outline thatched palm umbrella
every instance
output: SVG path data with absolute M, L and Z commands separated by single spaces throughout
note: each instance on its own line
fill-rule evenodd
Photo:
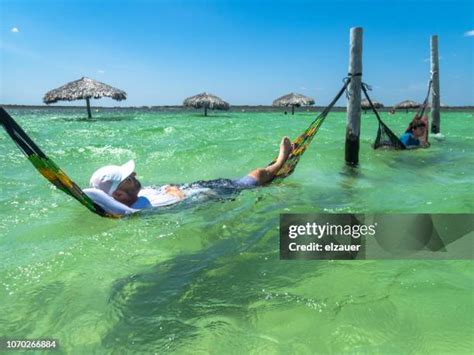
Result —
M 361 107 L 364 111 L 366 113 L 368 109 L 371 109 L 371 106 L 368 100 L 366 99 L 365 99 L 361 101 Z M 385 106 L 381 103 L 371 99 L 372 103 L 376 109 L 384 107 Z
M 57 102 L 58 101 L 70 101 L 84 99 L 86 100 L 88 116 L 91 119 L 90 99 L 93 98 L 97 99 L 104 97 L 110 97 L 115 100 L 120 101 L 126 99 L 126 92 L 105 84 L 83 76 L 81 79 L 68 83 L 58 88 L 52 90 L 46 93 L 43 99 L 44 103 L 48 104 Z
M 292 110 L 292 115 L 294 115 L 294 106 L 298 107 L 303 106 L 312 105 L 315 103 L 314 99 L 303 95 L 294 93 L 290 93 L 290 94 L 285 95 L 274 100 L 272 105 L 275 106 L 283 106 L 287 107 L 291 106 Z
M 406 109 L 406 111 L 407 113 L 409 109 L 416 109 L 420 107 L 421 105 L 421 104 L 411 100 L 406 100 L 399 103 L 394 106 L 394 109 Z
M 207 116 L 207 110 L 210 109 L 228 110 L 230 106 L 229 103 L 225 102 L 220 98 L 212 94 L 206 92 L 190 97 L 186 98 L 182 104 L 186 107 L 192 107 L 197 109 L 200 108 L 204 108 L 204 115 Z

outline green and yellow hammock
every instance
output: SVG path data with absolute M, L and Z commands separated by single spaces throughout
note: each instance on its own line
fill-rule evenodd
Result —
M 39 172 L 44 177 L 55 186 L 78 201 L 92 212 L 103 217 L 116 218 L 121 218 L 123 215 L 112 214 L 106 211 L 85 194 L 79 186 L 61 169 L 49 158 L 40 149 L 11 116 L 0 106 L 0 123 L 22 152 L 26 155 L 28 159 Z M 336 97 L 331 103 L 310 125 L 293 143 L 294 149 L 287 161 L 277 174 L 276 179 L 282 179 L 292 174 L 302 155 L 309 145 L 332 107 L 342 94 L 350 81 L 346 81 L 344 86 Z
M 293 142 L 294 149 L 282 168 L 280 169 L 276 175 L 276 179 L 282 179 L 287 177 L 293 173 L 301 157 L 310 144 L 330 111 L 345 91 L 350 82 L 350 78 L 345 79 L 345 80 L 342 88 L 328 106 L 320 113 L 303 133 L 296 138 Z M 273 164 L 277 160 L 275 158 L 269 165 Z
M 53 161 L 44 154 L 41 150 L 8 113 L 4 109 L 0 107 L 0 123 L 9 135 L 37 170 L 49 181 L 56 187 L 74 198 L 91 211 L 103 217 L 116 218 L 123 217 L 120 215 L 116 215 L 106 212 L 102 207 L 95 203 L 82 191 L 80 187 L 69 178 L 64 171 L 57 166 Z

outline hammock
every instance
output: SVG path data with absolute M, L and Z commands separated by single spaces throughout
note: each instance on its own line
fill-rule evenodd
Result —
M 117 215 L 106 212 L 102 207 L 95 203 L 82 191 L 80 187 L 69 178 L 64 171 L 59 168 L 52 160 L 48 158 L 6 111 L 0 107 L 0 123 L 9 135 L 38 171 L 49 181 L 59 189 L 74 198 L 91 211 L 103 217 L 118 218 L 123 216 Z
M 8 134 L 37 170 L 49 181 L 58 188 L 78 201 L 92 212 L 104 217 L 115 218 L 120 218 L 124 215 L 110 213 L 106 211 L 85 194 L 83 190 L 67 176 L 65 172 L 58 167 L 51 159 L 47 157 L 11 116 L 0 106 L 0 123 L 4 128 Z M 351 79 L 346 79 L 343 87 L 334 99 L 310 125 L 293 143 L 294 149 L 287 161 L 277 174 L 276 177 L 282 179 L 292 174 L 302 155 L 309 145 L 329 112 L 345 90 Z
M 405 145 L 399 139 L 389 128 L 382 120 L 378 112 L 372 102 L 367 92 L 367 88 L 368 88 L 366 84 L 362 84 L 361 88 L 373 111 L 378 121 L 378 129 L 376 138 L 372 148 L 377 149 L 382 147 L 402 150 L 406 149 Z
M 365 84 L 362 85 L 362 90 L 372 109 L 375 114 L 378 121 L 378 129 L 376 138 L 373 147 L 374 149 L 383 148 L 389 148 L 393 149 L 402 150 L 406 149 L 405 145 L 401 142 L 397 135 L 394 134 L 386 124 L 382 121 L 367 92 L 367 87 L 370 91 L 370 88 Z M 429 96 L 432 83 L 430 79 L 427 94 L 423 103 L 417 112 L 414 119 L 422 120 L 426 109 L 427 109 L 428 105 Z M 427 127 L 426 132 L 428 132 L 428 122 L 426 122 Z
M 350 82 L 350 78 L 344 79 L 344 85 L 333 100 L 331 102 L 315 119 L 304 132 L 293 141 L 293 150 L 283 166 L 277 173 L 274 179 L 282 179 L 287 177 L 293 173 L 301 157 L 310 144 L 330 111 L 345 91 Z M 271 165 L 276 162 L 276 158 L 268 164 Z

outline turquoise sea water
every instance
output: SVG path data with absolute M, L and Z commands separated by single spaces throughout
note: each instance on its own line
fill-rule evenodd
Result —
M 64 352 L 84 353 L 163 352 L 196 353 L 471 353 L 473 348 L 474 312 L 474 271 L 472 261 L 279 261 L 279 213 L 343 212 L 474 213 L 474 118 L 472 112 L 448 112 L 442 114 L 443 141 L 432 139 L 432 148 L 407 152 L 374 151 L 370 146 L 376 134 L 376 121 L 370 113 L 362 116 L 360 167 L 354 172 L 344 168 L 345 113 L 331 113 L 292 176 L 268 187 L 245 191 L 232 200 L 199 204 L 121 220 L 111 220 L 97 217 L 42 178 L 3 131 L 0 135 L 0 305 L 0 338 L 56 338 Z M 195 112 L 160 112 L 101 109 L 93 120 L 84 119 L 84 110 L 72 109 L 29 110 L 19 109 L 9 111 L 41 148 L 81 186 L 86 186 L 92 171 L 103 165 L 135 159 L 138 176 L 144 185 L 189 182 L 196 180 L 243 176 L 253 168 L 266 165 L 276 154 L 281 136 L 296 137 L 314 119 L 315 113 L 299 112 L 294 117 L 276 113 L 217 112 L 206 118 Z M 381 115 L 395 132 L 402 133 L 412 114 L 398 113 L 393 116 Z

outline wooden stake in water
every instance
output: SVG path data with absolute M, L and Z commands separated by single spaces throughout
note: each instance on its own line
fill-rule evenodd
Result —
M 438 45 L 438 36 L 434 34 L 431 38 L 431 73 L 432 79 L 431 102 L 431 117 L 432 121 L 431 126 L 431 133 L 435 133 L 435 134 L 440 132 L 440 97 L 439 74 L 439 68 Z
M 362 70 L 362 28 L 358 27 L 350 29 L 350 49 L 349 72 L 351 79 L 348 87 L 349 99 L 347 106 L 347 120 L 346 129 L 345 152 L 345 158 L 346 164 L 353 166 L 358 165 L 359 159 L 359 145 L 361 113 L 361 92 Z

